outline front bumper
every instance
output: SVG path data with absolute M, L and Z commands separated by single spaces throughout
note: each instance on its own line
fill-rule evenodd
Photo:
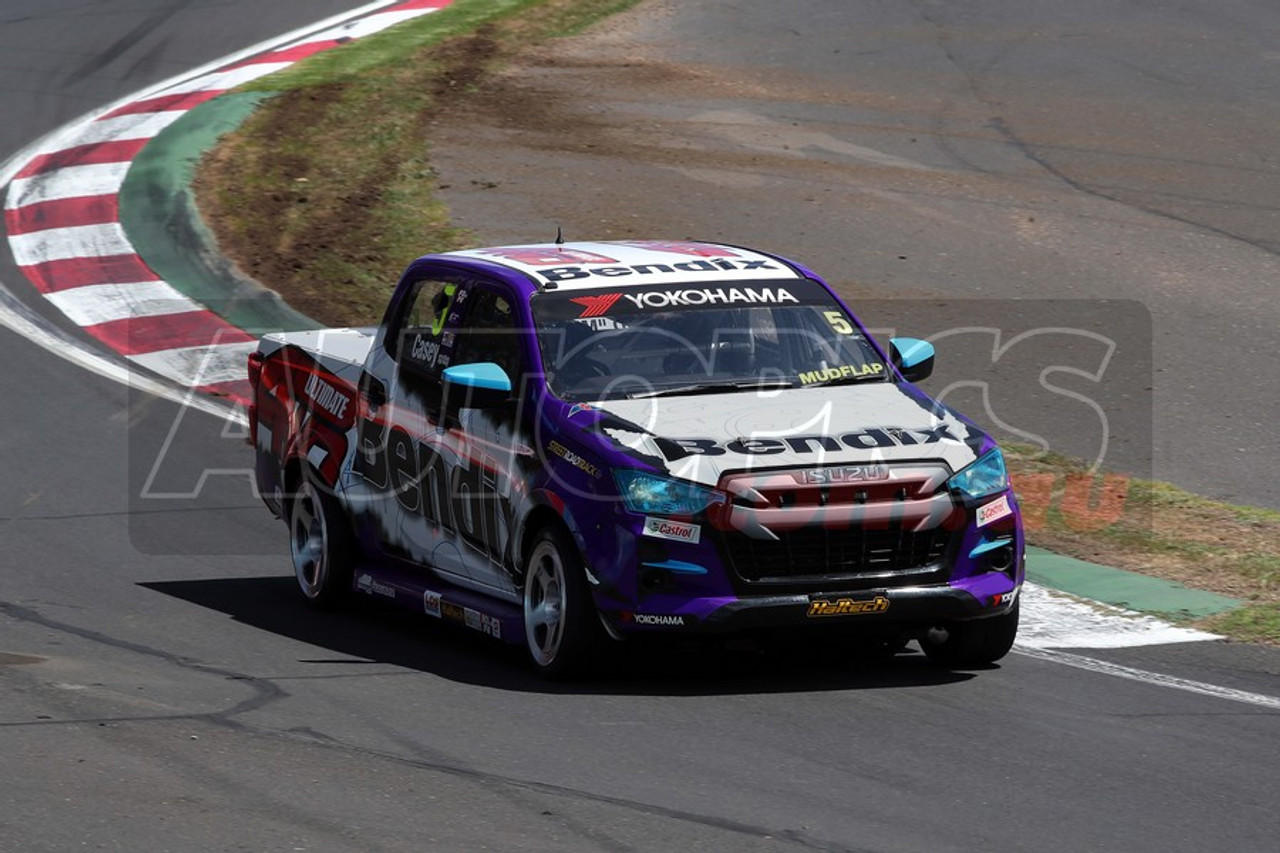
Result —
M 1002 572 L 991 572 L 946 584 L 848 591 L 838 589 L 818 593 L 684 599 L 652 597 L 645 601 L 645 610 L 608 613 L 605 617 L 620 635 L 635 635 L 653 633 L 713 634 L 784 630 L 837 630 L 877 632 L 917 631 L 936 625 L 994 617 L 1008 613 L 1016 601 L 1022 583 Z

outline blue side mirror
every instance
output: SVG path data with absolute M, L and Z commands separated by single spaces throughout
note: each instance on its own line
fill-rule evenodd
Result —
M 498 364 L 490 362 L 477 362 L 451 366 L 443 371 L 445 408 L 446 414 L 452 414 L 463 408 L 478 409 L 488 409 L 497 407 L 510 400 L 512 385 L 510 378 Z
M 908 382 L 918 382 L 931 376 L 934 366 L 935 348 L 930 342 L 919 339 L 902 337 L 890 339 L 890 356 L 893 364 Z
M 491 362 L 477 362 L 451 366 L 443 371 L 444 381 L 457 385 L 473 389 L 481 389 L 501 392 L 508 395 L 512 388 L 510 379 L 505 372 L 498 364 Z

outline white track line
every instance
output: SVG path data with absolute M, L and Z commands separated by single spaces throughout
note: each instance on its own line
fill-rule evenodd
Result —
M 181 390 L 130 369 L 127 365 L 103 356 L 96 350 L 87 346 L 33 311 L 4 288 L 0 286 L 0 323 L 49 352 L 81 368 L 126 386 L 178 404 L 210 414 L 232 423 L 247 426 L 247 417 L 241 407 L 233 407 L 197 393 L 192 389 Z
M 182 116 L 181 111 L 157 111 L 148 113 L 133 113 L 90 121 L 80 125 L 73 139 L 60 135 L 56 137 L 57 141 L 49 146 L 35 149 L 35 155 L 52 153 L 73 146 L 101 144 L 153 138 Z
M 212 90 L 228 90 L 288 68 L 295 63 L 292 62 L 281 62 L 277 63 L 257 63 L 206 75 L 178 84 L 165 90 L 164 94 L 187 94 Z
M 1216 635 L 1172 625 L 1152 616 L 1088 600 L 1027 583 L 1022 592 L 1022 617 L 1015 653 L 1076 668 L 1164 687 L 1280 710 L 1280 698 L 1238 690 L 1115 664 L 1063 650 L 1072 648 L 1091 649 L 1123 648 L 1222 639 Z
M 18 266 L 33 266 L 54 261 L 81 258 L 103 258 L 135 254 L 135 249 L 128 239 L 122 226 L 117 221 L 99 224 L 47 229 L 9 237 L 10 249 Z M 64 291 L 64 295 L 74 295 L 74 291 Z
M 1014 649 L 1019 654 L 1076 668 L 1149 684 L 1262 707 L 1280 712 L 1280 697 L 1264 695 L 1129 667 L 1068 652 L 1019 646 Z
M 29 205 L 51 201 L 118 194 L 131 164 L 129 161 L 108 163 L 70 166 L 15 180 L 10 183 L 6 209 L 15 210 Z
M 135 363 L 187 387 L 195 387 L 215 384 L 245 378 L 247 356 L 258 347 L 256 341 L 222 344 L 198 345 L 131 355 L 126 358 Z
M 135 283 L 87 285 L 76 288 L 74 294 L 63 291 L 46 294 L 47 299 L 79 326 L 89 326 L 136 317 L 167 315 L 201 310 L 202 306 L 163 281 L 148 281 Z

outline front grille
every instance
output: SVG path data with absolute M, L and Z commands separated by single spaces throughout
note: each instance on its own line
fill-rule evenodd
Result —
M 829 589 L 833 584 L 851 587 L 882 587 L 901 586 L 941 579 L 946 570 L 942 564 L 953 534 L 942 526 L 923 531 L 847 529 L 830 530 L 822 527 L 805 527 L 779 533 L 777 540 L 760 540 L 726 530 L 722 538 L 723 548 L 736 574 L 747 584 L 782 584 Z
M 948 573 L 948 549 L 962 525 L 963 509 L 954 502 L 944 485 L 951 471 L 942 462 L 901 463 L 737 472 L 726 475 L 718 485 L 731 497 L 717 534 L 722 555 L 743 586 L 780 593 L 904 586 L 944 581 Z

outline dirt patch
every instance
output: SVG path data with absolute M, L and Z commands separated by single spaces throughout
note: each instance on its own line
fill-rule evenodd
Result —
M 1114 475 L 1092 476 L 1080 464 L 1064 458 L 1037 459 L 1035 454 L 1018 445 L 1008 445 L 1006 451 L 1031 543 L 1071 556 L 1185 584 L 1254 603 L 1280 605 L 1280 513 L 1210 501 L 1165 484 Z M 1069 498 L 1070 481 L 1088 486 Z
M 461 246 L 463 235 L 448 226 L 446 214 L 434 195 L 436 178 L 427 159 L 428 127 L 439 106 L 467 95 L 499 54 L 499 46 L 487 28 L 447 42 L 376 78 L 293 89 L 275 97 L 236 133 L 206 155 L 194 184 L 202 214 L 217 236 L 221 250 L 247 274 L 281 293 L 293 307 L 329 326 L 377 323 L 399 270 L 417 254 Z
M 222 251 L 248 275 L 280 293 L 295 308 L 327 325 L 362 325 L 378 323 L 399 272 L 418 255 L 458 248 L 476 242 L 466 229 L 454 226 L 438 194 L 440 181 L 430 155 L 439 125 L 462 115 L 461 106 L 476 98 L 520 126 L 534 124 L 547 108 L 503 89 L 490 90 L 491 73 L 527 45 L 539 46 L 552 33 L 576 28 L 624 5 L 628 0 L 545 0 L 520 16 L 493 19 L 472 32 L 423 47 L 412 44 L 373 71 L 288 91 L 268 101 L 238 132 L 229 135 L 203 161 L 195 185 L 199 206 Z M 478 177 L 476 188 L 497 185 Z

